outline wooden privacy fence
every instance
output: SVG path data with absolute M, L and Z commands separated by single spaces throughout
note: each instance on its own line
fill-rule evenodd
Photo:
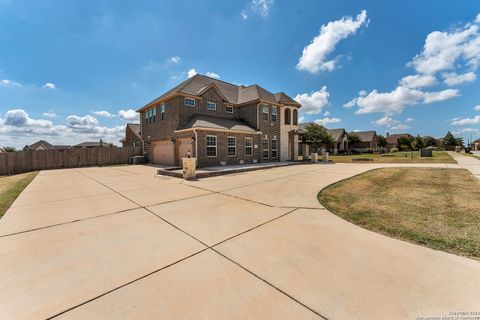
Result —
M 0 153 L 0 175 L 9 175 L 38 170 L 95 166 L 123 164 L 127 164 L 130 157 L 137 155 L 141 155 L 141 147 L 95 147 L 93 148 L 74 148 L 62 150 L 34 150 L 5 153 Z

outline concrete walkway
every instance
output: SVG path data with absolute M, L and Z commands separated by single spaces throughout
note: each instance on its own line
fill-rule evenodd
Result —
M 343 164 L 329 165 L 318 164 L 277 168 L 187 182 L 169 177 L 154 177 L 155 169 L 147 166 L 130 166 L 42 171 L 20 196 L 0 222 L 0 319 L 42 319 L 49 318 L 72 319 L 415 319 L 421 316 L 444 316 L 457 311 L 480 311 L 480 262 L 395 240 L 355 226 L 331 214 L 318 203 L 316 196 L 319 190 L 332 183 L 375 168 L 410 165 Z M 431 165 L 416 164 L 417 167 L 461 168 L 451 164 Z
M 480 178 L 480 160 L 477 159 L 461 153 L 449 152 L 450 155 L 456 160 L 460 167 L 469 170 L 472 174 L 478 178 Z

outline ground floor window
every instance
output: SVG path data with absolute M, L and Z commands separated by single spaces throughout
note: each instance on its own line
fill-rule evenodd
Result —
M 271 156 L 272 158 L 276 158 L 278 154 L 277 149 L 277 141 L 276 139 L 272 139 L 271 142 Z
M 269 156 L 269 144 L 268 139 L 263 139 L 262 142 L 262 157 L 264 158 L 268 158 Z
M 212 135 L 207 135 L 206 138 L 206 151 L 207 157 L 216 157 L 217 155 L 217 137 Z
M 236 137 L 227 137 L 227 155 L 231 157 L 237 156 L 236 155 Z
M 253 138 L 248 137 L 246 138 L 245 139 L 245 156 L 252 156 L 253 154 Z

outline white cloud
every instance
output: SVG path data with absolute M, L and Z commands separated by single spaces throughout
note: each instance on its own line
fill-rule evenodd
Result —
M 187 76 L 188 74 L 188 78 L 190 78 L 197 74 L 198 72 L 193 68 L 189 70 L 188 69 Z
M 403 123 L 400 121 L 392 118 L 388 116 L 385 116 L 372 122 L 372 124 L 379 126 L 385 126 L 390 129 L 395 130 L 402 130 L 410 128 L 407 124 Z M 404 121 L 409 122 L 413 121 L 413 119 L 412 118 L 408 118 Z
M 242 10 L 240 14 L 243 20 L 249 19 L 248 18 L 248 16 L 245 10 Z
M 329 111 L 325 111 L 323 115 L 325 116 L 325 117 L 330 115 L 331 113 Z
M 330 60 L 326 60 L 328 55 L 334 51 L 337 44 L 342 40 L 355 33 L 363 25 L 368 25 L 366 10 L 362 10 L 360 14 L 358 14 L 355 20 L 350 16 L 348 17 L 342 17 L 342 19 L 330 22 L 326 25 L 322 25 L 319 35 L 314 38 L 309 45 L 305 47 L 296 67 L 299 70 L 303 70 L 312 73 L 317 73 L 323 71 L 331 71 L 336 67 L 337 58 Z
M 207 72 L 206 75 L 207 76 L 212 78 L 219 79 L 220 77 L 221 76 L 213 72 Z
M 57 125 L 52 123 L 52 121 L 43 119 L 32 119 L 24 109 L 13 109 L 7 111 L 4 118 L 0 118 L 0 133 L 4 142 L 17 147 L 22 147 L 26 144 L 30 144 L 41 139 L 47 139 L 49 142 L 57 144 L 74 144 L 85 141 L 92 140 L 98 141 L 100 139 L 117 143 L 124 135 L 125 125 L 110 127 L 98 126 L 98 120 L 93 117 L 88 115 L 83 117 L 75 115 L 68 116 L 65 120 L 65 125 Z
M 358 106 L 357 114 L 377 113 L 384 113 L 388 115 L 398 114 L 402 112 L 406 106 L 421 103 L 427 104 L 439 101 L 450 99 L 459 95 L 458 90 L 450 89 L 434 92 L 425 92 L 400 86 L 390 92 L 386 92 L 382 93 L 374 90 L 367 95 L 358 97 L 345 104 L 346 107 Z
M 331 118 L 325 117 L 327 118 L 318 119 L 314 121 L 315 123 L 320 125 L 323 126 L 327 126 L 328 124 L 332 124 L 341 122 L 341 119 L 337 118 Z
M 267 17 L 268 16 L 274 1 L 275 0 L 252 0 L 250 6 L 252 10 L 253 11 L 259 14 L 263 17 Z
M 452 120 L 454 121 L 451 121 L 451 125 L 473 125 L 480 124 L 480 116 L 476 116 L 472 118 L 457 119 L 459 118 L 453 119 Z
M 474 110 L 479 111 L 480 111 L 480 105 L 476 105 L 478 106 L 474 106 Z
M 174 64 L 179 64 L 181 62 L 181 58 L 178 56 L 174 56 L 170 58 L 167 61 Z
M 44 88 L 54 90 L 56 89 L 56 85 L 53 83 L 48 82 L 46 83 L 41 87 Z
M 409 117 L 405 119 L 405 122 L 412 122 L 415 120 L 413 118 Z
M 0 81 L 0 85 L 2 86 L 9 87 L 7 86 L 17 87 L 21 87 L 23 86 L 19 83 L 8 79 L 4 79 Z
M 476 74 L 473 72 L 469 72 L 462 74 L 458 74 L 454 72 L 449 73 L 445 72 L 447 73 L 442 73 L 442 77 L 444 78 L 444 83 L 450 86 L 461 84 L 465 82 L 471 82 L 476 80 Z
M 408 65 L 414 67 L 417 72 L 424 74 L 434 74 L 440 71 L 451 70 L 457 67 L 461 61 L 471 68 L 475 69 L 479 66 L 480 44 L 480 39 L 479 26 L 469 23 L 451 32 L 445 32 L 435 31 L 430 33 L 426 38 L 423 50 L 420 54 L 416 55 Z
M 414 89 L 416 88 L 420 88 L 430 86 L 437 84 L 437 81 L 435 77 L 431 75 L 410 75 L 402 78 L 399 82 L 400 86 L 401 86 Z
M 129 121 L 139 121 L 139 113 L 132 109 L 128 109 L 130 110 L 120 110 L 118 113 L 118 117 L 119 117 L 124 120 Z
M 89 115 L 83 116 L 83 117 L 75 115 L 70 115 L 65 119 L 66 121 L 66 126 L 80 131 L 90 131 L 94 128 L 99 126 L 99 122 L 96 118 Z
M 475 21 L 477 22 L 475 23 L 480 23 L 480 14 L 478 14 Z
M 43 116 L 49 118 L 55 118 L 57 115 L 53 112 L 49 112 L 51 111 L 42 113 Z
M 294 100 L 301 104 L 302 108 L 299 110 L 304 114 L 319 114 L 322 112 L 322 108 L 328 104 L 328 99 L 330 95 L 328 91 L 326 86 L 322 86 L 321 90 L 310 93 L 297 94 Z
M 459 90 L 455 89 L 448 89 L 444 90 L 435 92 L 425 92 L 424 95 L 423 103 L 427 104 L 446 100 L 459 96 Z
M 115 117 L 115 115 L 110 113 L 110 112 L 103 110 L 101 111 L 92 111 L 92 113 L 98 116 L 104 117 L 107 118 L 111 118 Z

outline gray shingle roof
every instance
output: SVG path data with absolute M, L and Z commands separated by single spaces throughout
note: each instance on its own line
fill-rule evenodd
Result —
M 211 85 L 214 84 L 215 86 L 225 98 L 228 103 L 237 104 L 241 104 L 258 100 L 264 100 L 273 103 L 285 103 L 300 106 L 298 103 L 282 92 L 275 95 L 263 88 L 257 85 L 243 86 L 239 86 L 223 81 L 198 74 L 186 80 L 146 105 L 156 104 L 155 103 L 174 93 L 181 93 L 194 96 L 198 95 Z
M 252 128 L 246 123 L 240 120 L 224 118 L 198 114 L 190 119 L 185 125 L 180 128 L 180 130 L 194 128 L 208 128 L 224 130 L 232 130 L 250 132 L 256 132 L 256 130 Z
M 346 133 L 345 129 L 341 128 L 337 128 L 339 129 L 327 129 L 327 130 L 330 134 L 332 137 L 333 141 L 340 142 L 342 141 L 344 136 Z
M 129 127 L 134 134 L 135 134 L 138 139 L 141 139 L 140 132 L 140 124 L 133 124 L 129 123 L 128 125 L 127 123 L 127 127 Z
M 356 131 L 351 133 L 354 134 L 358 136 L 361 143 L 362 142 L 371 142 L 374 138 L 376 135 L 376 131 Z

